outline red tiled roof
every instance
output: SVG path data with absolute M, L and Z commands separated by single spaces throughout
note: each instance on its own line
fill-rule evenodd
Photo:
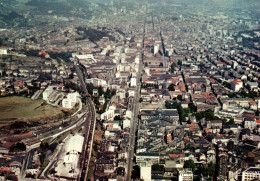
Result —
M 9 172 L 10 168 L 8 167 L 0 167 L 0 171 L 3 172 Z
M 207 133 L 211 133 L 211 130 L 205 130 L 206 135 Z
M 187 124 L 187 127 L 198 127 L 198 124 Z
M 235 80 L 231 82 L 234 83 L 232 84 L 238 85 L 243 81 L 237 80 Z
M 181 87 L 181 91 L 186 91 L 186 89 L 184 85 L 182 86 Z
M 176 154 L 170 154 L 169 156 L 172 158 L 178 158 L 178 155 Z
M 214 83 L 216 81 L 214 79 L 210 78 L 210 82 Z

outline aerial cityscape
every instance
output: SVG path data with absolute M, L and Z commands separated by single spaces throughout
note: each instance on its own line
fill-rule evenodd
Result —
M 68 180 L 79 181 L 260 181 L 260 0 L 73 0 L 0 0 L 0 181 L 22 181 L 37 180 L 64 181 Z

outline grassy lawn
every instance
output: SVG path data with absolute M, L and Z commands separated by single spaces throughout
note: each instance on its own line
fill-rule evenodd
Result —
M 17 96 L 13 96 L 11 97 L 6 97 L 0 98 L 0 121 L 14 120 L 19 118 L 20 119 L 30 119 L 39 118 L 43 117 L 54 116 L 61 113 L 61 109 L 57 107 L 57 108 L 51 107 L 53 106 L 48 105 L 42 100 L 33 100 L 29 98 L 21 97 Z

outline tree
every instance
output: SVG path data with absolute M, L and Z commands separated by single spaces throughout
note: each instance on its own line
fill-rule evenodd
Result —
M 174 73 L 174 68 L 175 70 L 176 64 L 174 63 L 172 63 L 171 68 L 171 73 Z
M 137 165 L 133 167 L 132 174 L 132 178 L 133 180 L 141 178 L 140 177 L 140 167 Z
M 52 174 L 54 174 L 58 172 L 54 169 L 56 168 L 52 168 L 49 173 Z
M 194 172 L 194 171 L 196 167 L 196 166 L 193 160 L 188 160 L 184 162 L 184 168 L 191 168 L 193 172 Z
M 17 121 L 13 123 L 10 125 L 11 130 L 12 129 L 19 129 L 28 127 L 28 123 L 23 121 Z
M 177 85 L 173 84 L 171 84 L 168 86 L 168 90 L 171 91 L 175 91 L 175 88 L 173 88 Z
M 49 144 L 47 142 L 43 143 L 45 142 L 41 142 L 40 147 L 42 150 L 43 151 L 47 151 L 49 147 Z
M 104 95 L 105 98 L 107 99 L 111 99 L 112 95 L 110 89 L 108 88 Z
M 146 61 L 145 64 L 146 68 L 148 65 L 148 63 Z
M 121 115 L 118 115 L 114 117 L 114 120 L 124 120 L 119 116 Z
M 158 65 L 161 67 L 163 67 L 163 63 L 162 62 Z
M 165 101 L 165 107 L 168 109 L 177 109 L 181 106 L 180 103 L 174 102 Z
M 213 176 L 215 173 L 215 164 L 213 162 L 210 162 L 209 166 L 208 164 L 208 174 L 209 176 Z
M 230 126 L 231 125 L 235 124 L 235 122 L 233 118 L 232 117 L 229 121 Z
M 235 122 L 233 118 L 231 118 L 228 122 L 227 119 L 224 119 L 222 120 L 224 125 L 231 125 L 235 124 Z
M 178 60 L 178 65 L 182 66 L 182 61 L 180 60 Z
M 228 88 L 231 89 L 231 84 L 225 81 L 224 83 L 223 81 L 223 85 Z
M 197 108 L 193 103 L 189 103 L 188 106 L 189 107 L 191 112 L 194 113 L 192 112 L 197 112 Z
M 180 95 L 178 95 L 177 98 L 180 102 L 182 100 L 182 96 Z
M 94 97 L 94 100 L 93 101 L 96 106 L 99 106 L 100 105 L 99 98 L 98 97 Z
M 98 92 L 100 96 L 104 94 L 103 88 L 100 86 L 98 88 Z
M 208 166 L 204 166 L 200 168 L 199 172 L 203 174 L 205 176 L 214 176 L 215 172 L 215 164 L 212 162 L 210 162 Z
M 143 102 L 143 98 L 140 98 L 139 101 L 140 103 Z
M 220 118 L 214 115 L 214 111 L 210 109 L 208 109 L 208 110 L 195 113 L 192 115 L 196 115 L 195 116 L 197 120 L 201 120 L 202 118 L 206 118 L 206 120 L 219 120 Z
M 25 151 L 26 149 L 26 145 L 23 143 L 16 143 L 15 145 L 11 146 L 10 151 L 10 152 L 14 152 Z
M 164 166 L 163 165 L 155 164 L 153 165 L 152 166 L 152 171 L 164 171 Z

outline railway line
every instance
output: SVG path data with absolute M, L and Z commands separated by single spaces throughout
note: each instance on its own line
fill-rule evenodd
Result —
M 81 170 L 78 180 L 82 181 L 86 181 L 87 180 L 87 176 L 89 169 L 89 165 L 91 157 L 92 151 L 94 134 L 95 130 L 96 122 L 96 112 L 94 104 L 89 93 L 88 92 L 82 71 L 80 70 L 79 63 L 75 64 L 74 66 L 79 79 L 84 96 L 86 100 L 86 109 L 87 111 L 86 116 L 86 120 L 84 124 L 84 134 L 85 132 L 84 139 L 84 144 L 82 150 L 81 158 L 80 159 L 79 166 Z

